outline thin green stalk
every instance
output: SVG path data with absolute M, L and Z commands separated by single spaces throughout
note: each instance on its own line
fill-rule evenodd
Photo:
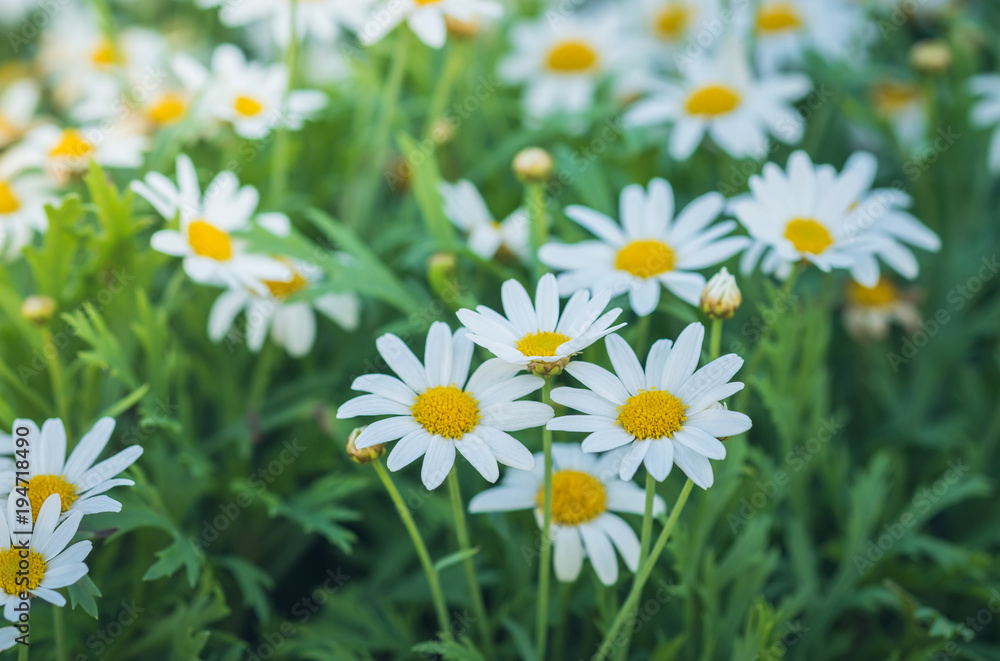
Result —
M 64 615 L 61 607 L 53 606 L 53 624 L 55 636 L 56 656 L 56 661 L 66 661 L 67 657 L 66 648 Z
M 651 325 L 652 313 L 639 318 L 632 346 L 637 355 L 644 353 L 647 349 L 649 334 Z
M 528 215 L 530 228 L 530 238 L 536 279 L 548 271 L 547 267 L 541 263 L 538 257 L 538 250 L 548 241 L 548 218 L 544 187 L 542 183 L 528 183 L 525 187 L 525 206 Z
M 466 61 L 466 54 L 463 45 L 449 43 L 444 67 L 433 91 L 426 120 L 424 133 L 425 137 L 433 139 L 433 131 L 435 123 L 445 115 L 445 110 L 450 99 L 454 85 L 460 72 L 465 69 Z
M 272 160 L 271 181 L 271 198 L 276 206 L 284 200 L 289 162 L 289 132 L 284 123 L 277 129 L 275 141 L 275 154 Z M 298 0 L 291 0 L 290 11 L 290 31 L 288 47 L 286 51 L 287 85 L 283 100 L 282 113 L 287 112 L 288 99 L 295 82 L 295 76 L 298 65 L 299 40 L 297 20 Z
M 551 508 L 552 498 L 552 431 L 543 427 L 544 480 L 543 521 L 541 535 L 541 554 L 539 572 L 539 589 L 536 619 L 536 660 L 540 661 L 547 658 L 545 655 L 548 629 L 548 609 L 552 546 L 550 535 L 552 512 Z M 551 377 L 545 379 L 542 391 L 542 402 L 551 406 Z
M 649 552 L 652 540 L 653 508 L 655 497 L 656 480 L 647 470 L 646 477 L 645 505 L 640 540 L 640 552 L 638 566 L 642 567 L 649 556 Z M 633 633 L 634 628 L 635 614 L 631 614 L 628 620 L 628 625 L 625 632 L 625 638 L 617 658 L 623 661 L 627 658 L 628 651 Z
M 721 319 L 713 319 L 712 321 L 710 335 L 710 348 L 709 361 L 714 360 L 719 357 L 720 353 L 721 343 L 722 327 L 723 323 Z
M 371 463 L 390 496 L 399 514 L 415 548 L 426 576 L 429 585 L 440 630 L 443 635 L 448 639 L 452 638 L 448 615 L 438 575 L 417 527 L 406 504 L 387 471 L 378 458 Z
M 29 657 L 29 646 L 25 645 L 19 644 L 18 659 L 20 661 L 28 661 Z
M 58 415 L 69 433 L 69 410 L 64 383 L 62 366 L 52 334 L 48 327 L 41 327 L 41 332 L 47 355 L 52 356 L 49 362 L 51 384 Z
M 380 95 L 381 112 L 372 143 L 373 148 L 365 153 L 371 154 L 371 160 L 364 169 L 362 177 L 357 187 L 358 193 L 347 215 L 349 225 L 356 230 L 363 219 L 369 216 L 374 205 L 381 178 L 379 174 L 387 159 L 392 123 L 399 101 L 407 60 L 406 56 L 410 42 L 409 30 L 396 30 L 396 41 L 389 72 Z
M 556 659 L 561 659 L 565 658 L 565 647 L 569 618 L 569 602 L 573 583 L 565 582 L 558 583 L 558 606 L 560 615 L 558 625 L 553 643 L 553 653 L 551 658 Z
M 487 658 L 492 657 L 492 637 L 480 586 L 477 578 L 473 558 L 469 555 L 462 560 L 471 596 L 477 627 L 482 640 Z M 460 551 L 469 551 L 471 548 L 457 472 L 453 467 L 448 477 L 448 482 Z
M 612 650 L 615 638 L 629 616 L 633 617 L 644 586 L 648 579 L 674 528 L 694 485 L 692 481 L 688 479 L 677 500 L 672 511 L 651 552 L 645 563 L 641 565 L 625 602 L 619 611 L 605 635 L 593 661 L 600 661 L 607 658 Z

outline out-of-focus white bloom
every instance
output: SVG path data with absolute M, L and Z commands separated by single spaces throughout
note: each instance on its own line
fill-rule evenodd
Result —
M 20 79 L 5 87 L 0 93 L 0 148 L 4 147 L 22 137 L 31 127 L 35 119 L 35 114 L 41 94 L 41 90 L 36 82 L 30 79 Z
M 721 8 L 718 0 L 632 0 L 635 11 L 631 12 L 634 17 L 631 28 L 643 37 L 642 47 L 648 49 L 650 55 L 657 63 L 667 65 L 672 69 L 685 57 L 685 51 L 692 42 L 697 43 L 698 38 L 708 34 L 715 40 L 721 21 Z
M 810 80 L 802 74 L 776 74 L 758 78 L 753 76 L 740 46 L 736 41 L 728 41 L 718 52 L 690 60 L 681 70 L 681 81 L 662 81 L 652 86 L 648 97 L 636 103 L 625 115 L 626 125 L 645 126 L 666 123 L 671 125 L 669 148 L 671 156 L 679 161 L 688 159 L 707 134 L 722 149 L 736 158 L 762 157 L 768 153 L 768 134 L 787 144 L 798 144 L 804 133 L 805 121 L 792 104 L 807 94 L 811 86 Z
M 465 23 L 477 22 L 482 19 L 495 19 L 502 15 L 503 9 L 500 3 L 489 0 L 390 0 L 377 5 L 361 30 L 361 37 L 364 43 L 369 45 L 378 41 L 403 21 L 423 43 L 432 48 L 440 48 L 445 44 L 447 36 L 447 19 L 452 18 Z
M 452 184 L 443 181 L 439 187 L 444 203 L 444 212 L 455 225 L 467 233 L 469 249 L 484 259 L 491 259 L 506 250 L 526 262 L 530 257 L 529 232 L 529 220 L 524 209 L 519 208 L 513 212 L 503 221 L 499 222 L 494 219 L 480 193 L 472 183 L 466 180 L 461 180 Z
M 12 150 L 21 162 L 43 168 L 57 182 L 62 183 L 74 175 L 85 171 L 91 159 L 102 166 L 117 168 L 137 168 L 142 165 L 144 152 L 148 149 L 149 140 L 145 135 L 134 133 L 124 124 L 114 123 L 109 127 L 94 125 L 75 127 L 61 127 L 51 124 L 46 124 L 31 130 Z
M 968 83 L 970 91 L 981 98 L 972 108 L 970 116 L 970 123 L 979 128 L 988 128 L 995 129 L 989 144 L 988 159 L 989 168 L 994 175 L 1000 174 L 1000 74 L 990 73 L 973 76 Z
M 295 90 L 288 93 L 288 71 L 284 64 L 279 63 L 266 65 L 255 61 L 248 62 L 240 48 L 230 44 L 222 44 L 214 50 L 210 72 L 192 58 L 184 56 L 175 59 L 175 69 L 183 78 L 187 87 L 202 81 L 204 89 L 200 91 L 208 113 L 217 119 L 231 124 L 239 135 L 248 138 L 262 138 L 280 126 L 298 131 L 303 123 L 326 105 L 327 96 L 318 90 Z
M 30 241 L 35 232 L 44 232 L 47 227 L 47 219 L 44 209 L 44 205 L 56 202 L 56 196 L 49 178 L 42 174 L 22 170 L 23 163 L 19 163 L 17 152 L 0 155 L 0 256 L 7 261 L 15 259 Z
M 842 59 L 849 56 L 854 57 L 862 50 L 867 37 L 867 26 L 863 12 L 858 3 L 847 0 L 827 0 L 820 2 L 813 0 L 761 0 L 754 12 L 747 14 L 752 20 L 751 28 L 756 38 L 756 64 L 762 73 L 770 73 L 788 65 L 800 64 L 804 53 L 811 50 L 828 59 Z
M 913 297 L 903 293 L 888 277 L 882 276 L 874 287 L 865 287 L 855 282 L 848 282 L 846 290 L 847 302 L 844 309 L 843 318 L 845 328 L 851 336 L 860 341 L 866 341 L 882 339 L 888 336 L 892 324 L 899 324 L 908 332 L 912 332 L 919 328 L 922 322 L 919 310 Z
M 0 24 L 13 25 L 28 15 L 32 8 L 36 7 L 36 0 L 4 0 L 0 5 Z
M 244 241 L 232 237 L 231 233 L 249 228 L 259 200 L 258 190 L 251 186 L 240 187 L 236 175 L 228 171 L 220 172 L 202 195 L 194 165 L 188 157 L 182 154 L 177 157 L 177 184 L 158 172 L 150 172 L 143 181 L 132 181 L 131 188 L 150 203 L 165 219 L 171 220 L 180 212 L 181 230 L 160 230 L 152 236 L 152 248 L 166 254 L 184 258 L 184 270 L 194 280 L 201 283 L 249 289 L 266 295 L 269 291 L 264 281 L 291 283 L 294 275 L 288 265 L 270 257 L 247 253 Z
M 928 119 L 927 114 L 927 101 L 919 86 L 914 83 L 891 80 L 885 80 L 873 85 L 869 90 L 871 106 L 880 117 L 888 122 L 896 139 L 903 148 L 912 152 L 922 147 L 926 140 Z
M 525 85 L 523 103 L 529 116 L 540 118 L 561 114 L 576 114 L 587 110 L 593 104 L 596 87 L 606 77 L 621 70 L 622 65 L 631 57 L 628 44 L 623 40 L 620 14 L 604 12 L 597 14 L 567 16 L 551 23 L 547 18 L 515 24 L 511 32 L 512 52 L 500 62 L 498 71 L 501 78 L 508 83 Z
M 335 42 L 343 29 L 358 30 L 368 16 L 372 0 L 306 0 L 295 3 L 295 18 L 297 34 L 300 40 L 311 37 L 321 43 L 329 45 Z M 292 0 L 242 0 L 235 2 L 224 0 L 197 0 L 197 4 L 204 8 L 219 7 L 219 16 L 224 25 L 240 27 L 259 22 L 269 23 L 279 44 L 286 45 L 290 39 L 292 20 Z

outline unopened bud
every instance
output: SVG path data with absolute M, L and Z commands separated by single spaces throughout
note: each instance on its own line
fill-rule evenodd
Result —
M 363 432 L 366 427 L 359 427 L 352 431 L 348 439 L 346 446 L 347 453 L 353 461 L 359 464 L 367 464 L 379 458 L 385 454 L 385 444 L 380 444 L 370 447 L 362 449 L 358 449 L 355 444 L 357 437 Z
M 914 68 L 920 71 L 933 74 L 942 72 L 948 69 L 952 62 L 952 54 L 946 42 L 934 39 L 927 39 L 918 42 L 912 46 L 909 55 L 910 62 Z
M 513 169 L 515 174 L 522 183 L 543 183 L 551 177 L 554 165 L 552 157 L 546 150 L 536 147 L 529 147 L 519 152 L 515 157 L 513 163 Z
M 56 309 L 56 303 L 52 298 L 45 296 L 30 296 L 23 301 L 20 311 L 23 318 L 32 323 L 39 325 L 47 324 L 51 320 L 55 313 Z
M 570 356 L 565 356 L 555 361 L 543 361 L 539 360 L 530 362 L 527 366 L 527 370 L 537 376 L 546 377 L 555 376 L 561 374 L 570 360 Z
M 467 20 L 462 20 L 446 14 L 445 21 L 448 35 L 461 40 L 472 39 L 479 35 L 482 29 L 480 21 L 475 19 Z
M 449 142 L 455 137 L 455 125 L 449 120 L 444 118 L 440 118 L 433 123 L 430 134 L 432 139 L 439 144 L 444 144 Z
M 724 266 L 720 271 L 709 280 L 702 293 L 700 304 L 700 309 L 711 319 L 730 319 L 742 303 L 742 296 L 734 278 Z

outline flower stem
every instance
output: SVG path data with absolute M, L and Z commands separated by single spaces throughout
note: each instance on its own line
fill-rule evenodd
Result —
M 538 254 L 540 247 L 548 241 L 548 218 L 544 187 L 542 183 L 528 183 L 525 187 L 525 199 L 524 204 L 529 218 L 530 236 L 530 244 L 532 249 L 536 280 L 549 270 L 539 261 Z
M 721 345 L 721 335 L 723 323 L 721 319 L 713 319 L 711 325 L 709 361 L 714 360 L 719 357 Z
M 408 508 L 386 469 L 382 464 L 380 460 L 376 459 L 371 463 L 390 496 L 410 536 L 425 573 L 430 589 L 440 630 L 446 639 L 452 638 L 447 611 L 437 572 L 433 565 L 426 547 L 412 517 Z
M 28 661 L 29 657 L 29 645 L 25 644 L 19 644 L 18 657 L 18 661 Z
M 463 560 L 463 564 L 471 597 L 478 630 L 483 642 L 485 652 L 488 658 L 492 656 L 492 637 L 480 586 L 479 585 L 472 556 L 468 554 Z M 452 469 L 448 477 L 448 482 L 460 551 L 469 551 L 471 547 L 464 511 L 464 507 L 457 475 L 457 470 Z
M 66 661 L 67 657 L 66 653 L 65 634 L 64 615 L 61 607 L 53 606 L 53 624 L 55 637 L 56 657 L 56 661 Z
M 536 619 L 536 651 L 535 658 L 540 661 L 545 659 L 548 628 L 548 609 L 552 546 L 550 535 L 552 512 L 552 432 L 543 426 L 544 480 L 543 520 L 541 535 L 541 554 L 539 572 L 539 589 Z M 542 402 L 551 406 L 551 379 L 546 377 L 542 391 Z
M 288 129 L 286 125 L 287 118 L 283 118 L 282 125 L 277 129 L 275 147 L 275 153 L 272 161 L 271 182 L 271 198 L 275 204 L 280 204 L 284 200 L 289 159 Z M 286 54 L 287 84 L 283 99 L 283 106 L 281 110 L 283 114 L 288 112 L 288 101 L 295 82 L 295 76 L 297 68 L 299 47 L 299 40 L 297 20 L 298 0 L 291 0 L 290 9 L 290 34 Z
M 607 658 L 613 647 L 615 638 L 629 616 L 634 617 L 635 611 L 644 586 L 648 579 L 674 528 L 694 485 L 692 481 L 688 479 L 677 500 L 672 511 L 651 552 L 645 563 L 640 566 L 625 602 L 618 612 L 615 618 L 606 633 L 599 648 L 592 661 L 600 661 Z
M 646 491 L 645 506 L 641 532 L 640 552 L 638 566 L 642 567 L 649 556 L 649 552 L 652 541 L 653 507 L 655 496 L 656 481 L 647 470 L 645 483 Z M 628 618 L 628 625 L 625 631 L 625 638 L 617 658 L 621 660 L 626 659 L 634 628 L 635 614 L 631 614 Z
M 635 335 L 635 339 L 632 344 L 637 355 L 641 354 L 647 350 L 648 341 L 651 324 L 652 313 L 639 318 Z
M 447 104 L 451 97 L 452 90 L 459 73 L 463 70 L 468 59 L 465 49 L 462 44 L 449 44 L 443 70 L 433 91 L 426 121 L 424 133 L 426 138 L 434 139 L 433 130 L 436 122 L 443 118 Z
M 49 360 L 51 384 L 54 398 L 59 418 L 62 419 L 69 433 L 69 412 L 64 383 L 62 365 L 59 356 L 58 348 L 55 343 L 51 332 L 47 326 L 41 329 L 42 338 L 45 345 L 47 354 L 53 357 Z

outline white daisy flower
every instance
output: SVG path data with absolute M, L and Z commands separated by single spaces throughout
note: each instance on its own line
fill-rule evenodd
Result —
M 747 229 L 754 241 L 741 260 L 741 271 L 749 274 L 761 260 L 761 270 L 783 279 L 790 273 L 793 265 L 801 260 L 808 260 L 824 271 L 839 268 L 849 269 L 856 280 L 867 287 L 875 286 L 879 277 L 878 256 L 907 278 L 914 278 L 918 271 L 916 259 L 903 242 L 934 251 L 941 246 L 938 237 L 904 210 L 910 198 L 896 189 L 871 190 L 876 170 L 875 157 L 862 152 L 853 156 L 840 174 L 830 165 L 814 166 L 805 152 L 797 151 L 789 157 L 787 173 L 771 162 L 766 164 L 761 175 L 753 175 L 749 181 L 751 193 L 730 200 L 730 209 Z
M 107 127 L 99 124 L 61 128 L 52 124 L 45 124 L 30 131 L 21 142 L 17 143 L 11 150 L 17 153 L 22 162 L 34 164 L 42 168 L 58 183 L 64 183 L 73 176 L 85 172 L 91 160 L 105 167 L 118 168 L 137 168 L 142 165 L 144 152 L 148 149 L 149 141 L 146 136 L 131 132 L 123 125 L 117 124 Z
M 0 156 L 0 257 L 8 262 L 18 257 L 24 247 L 29 244 L 35 233 L 44 233 L 47 227 L 47 217 L 44 210 L 46 204 L 55 203 L 58 198 L 48 177 L 42 174 L 24 170 L 25 163 L 19 161 L 18 152 L 7 152 Z
M 861 341 L 879 340 L 888 336 L 892 325 L 897 324 L 907 332 L 913 332 L 920 328 L 923 321 L 913 295 L 902 292 L 889 278 L 882 276 L 874 287 L 865 287 L 853 281 L 848 281 L 846 289 L 847 302 L 843 312 L 843 320 L 845 328 L 854 339 Z
M 599 293 L 592 298 L 587 290 L 577 291 L 567 303 L 560 318 L 559 294 L 555 276 L 547 273 L 537 283 L 534 307 L 523 285 L 513 279 L 504 282 L 500 292 L 506 317 L 481 304 L 475 311 L 464 309 L 458 311 L 457 316 L 471 333 L 470 339 L 506 362 L 539 374 L 558 373 L 569 361 L 572 355 L 578 353 L 604 336 L 625 325 L 611 326 L 621 313 L 620 307 L 604 312 L 610 299 L 610 292 Z
M 554 546 L 553 562 L 556 579 L 565 582 L 575 581 L 579 575 L 585 558 L 589 558 L 600 581 L 605 585 L 615 585 L 619 569 L 615 549 L 620 554 L 629 570 L 635 572 L 638 568 L 640 544 L 634 531 L 616 512 L 643 515 L 645 508 L 645 491 L 633 482 L 621 480 L 618 475 L 622 452 L 608 453 L 600 457 L 584 453 L 577 444 L 556 443 L 552 445 L 552 518 L 550 537 Z M 533 509 L 539 526 L 543 526 L 544 484 L 544 455 L 538 452 L 535 456 L 536 466 L 532 471 L 508 471 L 500 485 L 477 494 L 470 502 L 469 511 L 474 513 L 515 511 Z M 658 516 L 666 510 L 663 500 L 657 495 L 654 500 L 653 515 Z
M 538 402 L 516 400 L 541 388 L 544 382 L 541 378 L 528 375 L 515 376 L 518 368 L 498 360 L 488 361 L 467 378 L 474 346 L 462 328 L 452 335 L 447 324 L 435 321 L 428 332 L 423 365 L 396 335 L 385 334 L 376 341 L 378 352 L 400 379 L 384 375 L 364 375 L 354 381 L 352 389 L 370 393 L 348 401 L 338 409 L 337 418 L 376 415 L 392 415 L 366 426 L 354 442 L 358 450 L 400 439 L 387 459 L 388 469 L 396 471 L 424 455 L 421 477 L 427 489 L 434 489 L 442 483 L 452 468 L 457 450 L 491 483 L 499 478 L 498 463 L 525 470 L 534 468 L 534 458 L 522 444 L 507 433 L 544 425 L 554 415 L 551 406 Z
M 296 31 L 299 39 L 304 40 L 311 37 L 323 44 L 330 45 L 336 42 L 343 29 L 357 30 L 368 16 L 372 0 L 309 0 L 298 2 L 295 8 Z M 292 0 L 243 0 L 239 3 L 225 0 L 196 0 L 197 5 L 203 8 L 220 7 L 219 15 L 223 24 L 233 27 L 241 27 L 264 21 L 269 24 L 278 43 L 283 46 L 287 45 L 291 34 Z
M 444 204 L 444 213 L 459 228 L 468 234 L 469 250 L 487 261 L 507 251 L 522 261 L 528 261 L 531 255 L 530 244 L 530 222 L 524 209 L 519 208 L 513 212 L 502 222 L 496 221 L 475 185 L 465 179 L 453 183 L 441 182 L 439 188 Z
M 560 387 L 552 391 L 552 400 L 585 414 L 555 418 L 547 425 L 548 429 L 589 433 L 580 447 L 586 452 L 602 452 L 629 445 L 628 451 L 621 460 L 620 478 L 630 481 L 641 463 L 655 480 L 664 481 L 675 463 L 695 484 L 706 489 L 713 485 L 714 478 L 709 459 L 724 459 L 727 450 L 719 438 L 743 433 L 752 427 L 747 415 L 711 406 L 743 389 L 742 382 L 728 382 L 744 363 L 736 354 L 725 355 L 696 370 L 704 337 L 704 326 L 695 322 L 684 329 L 673 346 L 669 340 L 659 340 L 650 350 L 644 371 L 630 346 L 618 335 L 607 336 L 606 345 L 615 373 L 589 363 L 571 363 L 566 370 L 588 389 Z
M 823 2 L 812 0 L 761 0 L 752 16 L 752 29 L 756 39 L 756 65 L 762 73 L 770 73 L 786 66 L 801 63 L 805 52 L 814 51 L 826 58 L 832 60 L 855 56 L 863 48 L 867 31 L 864 13 L 858 3 L 846 0 L 830 0 Z
M 762 157 L 768 153 L 768 135 L 773 136 L 785 144 L 798 144 L 804 133 L 805 121 L 792 103 L 808 94 L 811 87 L 811 81 L 803 74 L 785 74 L 754 77 L 739 44 L 730 40 L 716 54 L 706 54 L 685 62 L 681 70 L 682 81 L 661 81 L 650 89 L 651 94 L 633 105 L 625 114 L 625 124 L 629 126 L 672 125 L 668 151 L 674 159 L 682 161 L 688 159 L 707 134 L 723 150 L 735 158 Z
M 131 189 L 144 198 L 168 221 L 180 212 L 181 230 L 160 230 L 152 236 L 152 245 L 155 250 L 170 255 L 184 258 L 184 271 L 197 282 L 234 288 L 246 288 L 262 293 L 269 291 L 262 281 L 290 282 L 293 275 L 288 265 L 268 256 L 247 254 L 245 241 L 233 237 L 231 233 L 248 229 L 255 214 L 259 198 L 257 190 L 251 186 L 240 187 L 236 175 L 227 171 L 218 174 L 202 196 L 194 166 L 189 157 L 182 154 L 177 157 L 177 185 L 161 174 L 151 171 L 143 181 L 132 181 Z
M 21 636 L 20 632 L 14 627 L 5 627 L 0 629 L 0 652 L 11 648 L 17 643 L 17 638 Z
M 721 7 L 718 0 L 634 0 L 636 9 L 633 29 L 643 35 L 644 45 L 659 63 L 668 64 L 671 69 L 676 67 L 677 59 L 683 59 L 685 51 L 702 33 L 711 34 L 714 39 L 718 23 L 721 19 Z
M 968 82 L 969 89 L 972 93 L 980 98 L 972 107 L 970 115 L 970 123 L 977 128 L 988 129 L 993 129 L 993 134 L 989 142 L 988 155 L 988 162 L 990 170 L 994 175 L 1000 175 L 1000 74 L 994 73 L 972 76 Z
M 0 23 L 9 26 L 19 22 L 21 19 L 25 18 L 36 5 L 36 0 L 5 0 L 0 6 Z M 1 647 L 0 649 L 6 649 Z
M 927 101 L 918 84 L 897 80 L 883 80 L 873 85 L 869 90 L 871 105 L 877 115 L 888 123 L 899 144 L 905 149 L 914 152 L 923 147 L 926 141 L 928 122 Z
M 511 32 L 512 52 L 500 62 L 498 72 L 505 83 L 525 85 L 523 102 L 528 115 L 534 118 L 542 118 L 562 114 L 577 114 L 589 109 L 593 102 L 597 86 L 605 77 L 623 70 L 626 59 L 632 57 L 622 37 L 620 15 L 605 13 L 584 16 L 572 15 L 552 22 L 544 17 L 534 21 L 515 24 Z
M 366 46 L 376 42 L 405 20 L 409 28 L 423 43 L 432 48 L 439 49 L 445 44 L 447 35 L 446 20 L 450 18 L 467 23 L 477 22 L 483 19 L 495 19 L 502 15 L 503 9 L 500 3 L 489 0 L 389 0 L 373 10 L 371 17 L 362 29 L 361 36 Z M 381 20 L 382 15 L 388 16 L 388 20 Z
M 0 148 L 4 147 L 21 138 L 31 127 L 35 119 L 35 115 L 41 95 L 40 86 L 32 79 L 22 79 L 14 82 L 5 87 L 0 94 Z
M 110 489 L 119 486 L 133 486 L 133 480 L 114 477 L 136 462 L 143 452 L 142 446 L 134 445 L 95 465 L 94 462 L 106 446 L 115 427 L 113 418 L 102 418 L 79 440 L 67 460 L 66 455 L 67 437 L 61 419 L 46 420 L 40 431 L 33 421 L 19 420 L 14 426 L 28 426 L 32 439 L 38 439 L 30 445 L 31 457 L 28 488 L 28 494 L 34 516 L 38 517 L 43 503 L 54 493 L 60 496 L 62 518 L 76 514 L 82 515 L 107 512 L 119 512 L 122 504 L 104 494 Z M 14 491 L 16 475 L 13 468 L 0 472 L 0 488 L 7 498 L 13 498 L 17 495 Z
M 659 302 L 661 285 L 686 302 L 697 306 L 706 283 L 704 276 L 692 271 L 716 265 L 740 251 L 749 243 L 746 237 L 726 236 L 738 225 L 733 221 L 725 221 L 709 227 L 726 206 L 722 194 L 714 192 L 699 197 L 680 212 L 674 222 L 674 196 L 670 184 L 661 178 L 650 181 L 648 193 L 639 185 L 631 185 L 622 190 L 620 206 L 621 225 L 601 213 L 586 207 L 574 205 L 565 209 L 566 216 L 599 238 L 572 244 L 548 243 L 539 250 L 539 259 L 550 267 L 564 271 L 558 278 L 560 295 L 567 296 L 581 289 L 589 289 L 597 293 L 608 291 L 613 297 L 628 291 L 631 306 L 638 316 L 646 316 L 655 310 Z
M 194 73 L 200 65 L 192 58 L 183 60 L 188 80 L 201 79 L 206 87 L 203 91 L 207 112 L 218 120 L 232 124 L 236 133 L 245 138 L 260 139 L 279 127 L 297 130 L 328 103 L 326 95 L 318 90 L 296 90 L 288 92 L 288 72 L 285 64 L 277 63 L 266 65 L 256 61 L 248 62 L 240 49 L 232 44 L 221 44 L 213 52 L 210 72 L 202 66 L 201 74 Z
M 229 335 L 236 317 L 241 311 L 246 310 L 246 339 L 248 347 L 255 353 L 260 351 L 269 332 L 273 340 L 293 357 L 303 357 L 311 351 L 316 338 L 316 323 L 314 309 L 331 319 L 346 330 L 355 330 L 359 324 L 360 302 L 357 296 L 349 293 L 326 294 L 311 300 L 287 300 L 307 290 L 322 277 L 322 270 L 314 265 L 298 260 L 284 260 L 292 272 L 292 279 L 288 281 L 264 281 L 266 294 L 256 294 L 244 288 L 231 289 L 222 294 L 213 305 L 209 318 L 208 333 L 211 340 L 217 343 Z M 259 224 L 278 236 L 287 236 L 290 231 L 290 220 L 283 214 L 266 214 L 258 219 Z
M 77 511 L 60 522 L 61 502 L 58 494 L 51 494 L 42 505 L 33 526 L 18 521 L 16 498 L 10 498 L 7 503 L 5 516 L 0 516 L 0 600 L 5 620 L 18 623 L 19 612 L 14 609 L 21 604 L 20 594 L 24 591 L 58 607 L 66 606 L 66 599 L 55 590 L 74 584 L 89 572 L 84 560 L 92 549 L 92 542 L 86 539 L 66 548 L 78 530 L 83 514 Z M 16 583 L 21 560 L 20 549 L 29 544 L 27 585 Z

